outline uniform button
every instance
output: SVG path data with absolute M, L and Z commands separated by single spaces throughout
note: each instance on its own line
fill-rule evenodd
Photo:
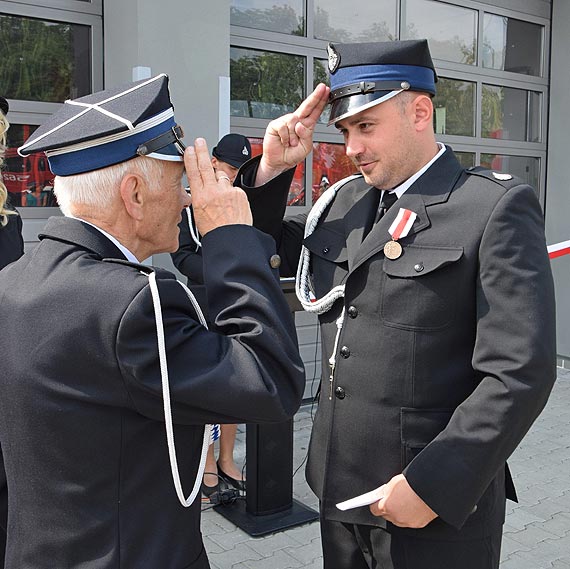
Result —
M 414 270 L 417 272 L 422 272 L 424 270 L 424 266 L 423 263 L 419 263 L 414 265 Z
M 348 309 L 348 313 L 349 317 L 354 319 L 355 318 L 358 316 L 358 311 L 356 307 L 354 306 L 350 306 Z
M 346 359 L 346 358 L 350 357 L 351 351 L 350 353 L 350 349 L 346 346 L 343 346 L 340 351 L 340 355 L 344 358 Z
M 269 261 L 271 268 L 276 269 L 280 267 L 281 263 L 281 257 L 276 254 L 271 256 Z
M 328 247 L 324 247 L 322 250 L 322 253 L 326 255 L 327 253 L 328 255 L 329 249 Z
M 339 386 L 337 386 L 335 390 L 335 396 L 339 399 L 344 399 L 346 395 L 345 390 L 343 387 Z

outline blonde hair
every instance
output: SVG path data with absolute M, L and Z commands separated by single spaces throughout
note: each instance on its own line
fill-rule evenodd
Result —
M 75 205 L 89 206 L 97 210 L 108 208 L 119 195 L 119 186 L 124 176 L 130 173 L 138 174 L 148 180 L 155 181 L 158 187 L 159 180 L 163 173 L 162 162 L 156 159 L 143 156 L 139 156 L 127 161 L 101 169 L 69 176 L 56 176 L 54 182 L 54 191 L 59 206 L 65 216 L 73 216 L 73 210 Z
M 8 221 L 7 215 L 16 215 L 17 212 L 6 208 L 5 206 L 8 196 L 8 191 L 0 174 L 0 227 L 5 226 Z M 0 167 L 3 165 L 6 148 L 6 134 L 10 124 L 4 114 L 0 110 Z

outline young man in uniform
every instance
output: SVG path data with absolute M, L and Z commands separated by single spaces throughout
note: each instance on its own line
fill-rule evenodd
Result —
M 534 189 L 513 175 L 476 168 L 463 169 L 452 150 L 434 139 L 432 102 L 437 79 L 426 40 L 377 43 L 329 45 L 331 122 L 343 134 L 346 152 L 360 173 L 330 187 L 309 214 L 282 219 L 284 189 L 266 190 L 262 211 L 251 205 L 256 224 L 274 235 L 282 259 L 281 276 L 297 274 L 297 293 L 306 309 L 318 315 L 322 334 L 323 376 L 307 465 L 307 481 L 319 497 L 325 569 L 497 569 L 506 499 L 516 497 L 506 462 L 544 406 L 556 376 L 553 282 L 545 242 L 543 216 Z M 262 158 L 247 165 L 241 179 L 249 182 L 252 200 L 265 191 L 256 187 L 301 161 L 312 148 L 312 125 L 295 112 L 268 124 Z M 309 98 L 326 99 L 329 90 L 321 84 Z M 372 490 L 373 494 L 345 504 L 341 503 Z

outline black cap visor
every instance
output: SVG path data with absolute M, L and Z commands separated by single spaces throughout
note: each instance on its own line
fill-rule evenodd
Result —
M 328 126 L 364 110 L 391 98 L 401 92 L 399 89 L 398 91 L 376 91 L 371 93 L 352 95 L 334 100 L 331 104 Z

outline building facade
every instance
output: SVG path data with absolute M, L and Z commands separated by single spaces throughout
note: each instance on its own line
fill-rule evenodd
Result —
M 428 38 L 439 78 L 434 124 L 439 140 L 453 147 L 465 166 L 480 164 L 519 176 L 535 187 L 546 217 L 548 244 L 570 240 L 570 193 L 566 179 L 565 143 L 570 124 L 566 109 L 570 91 L 569 61 L 570 39 L 565 30 L 570 20 L 570 4 L 565 0 L 352 0 L 218 0 L 209 3 L 196 0 L 33 0 L 0 0 L 0 92 L 11 101 L 9 146 L 14 149 L 66 99 L 162 72 L 168 73 L 178 121 L 184 128 L 187 141 L 203 135 L 211 148 L 221 135 L 234 130 L 249 136 L 257 153 L 268 121 L 295 108 L 316 83 L 326 80 L 326 44 L 333 42 Z M 51 191 L 51 176 L 43 156 L 22 159 L 10 148 L 4 176 L 13 201 L 22 214 L 27 248 L 32 248 L 47 217 L 60 214 Z M 344 155 L 341 136 L 322 119 L 315 132 L 314 153 L 297 169 L 288 199 L 291 213 L 308 209 L 326 187 L 354 170 Z M 557 292 L 559 364 L 570 367 L 570 303 L 565 290 L 570 277 L 570 255 L 552 260 Z M 312 315 L 297 314 L 299 336 L 309 379 L 318 377 L 320 357 L 317 330 Z M 172 268 L 169 255 L 156 255 L 152 263 Z

